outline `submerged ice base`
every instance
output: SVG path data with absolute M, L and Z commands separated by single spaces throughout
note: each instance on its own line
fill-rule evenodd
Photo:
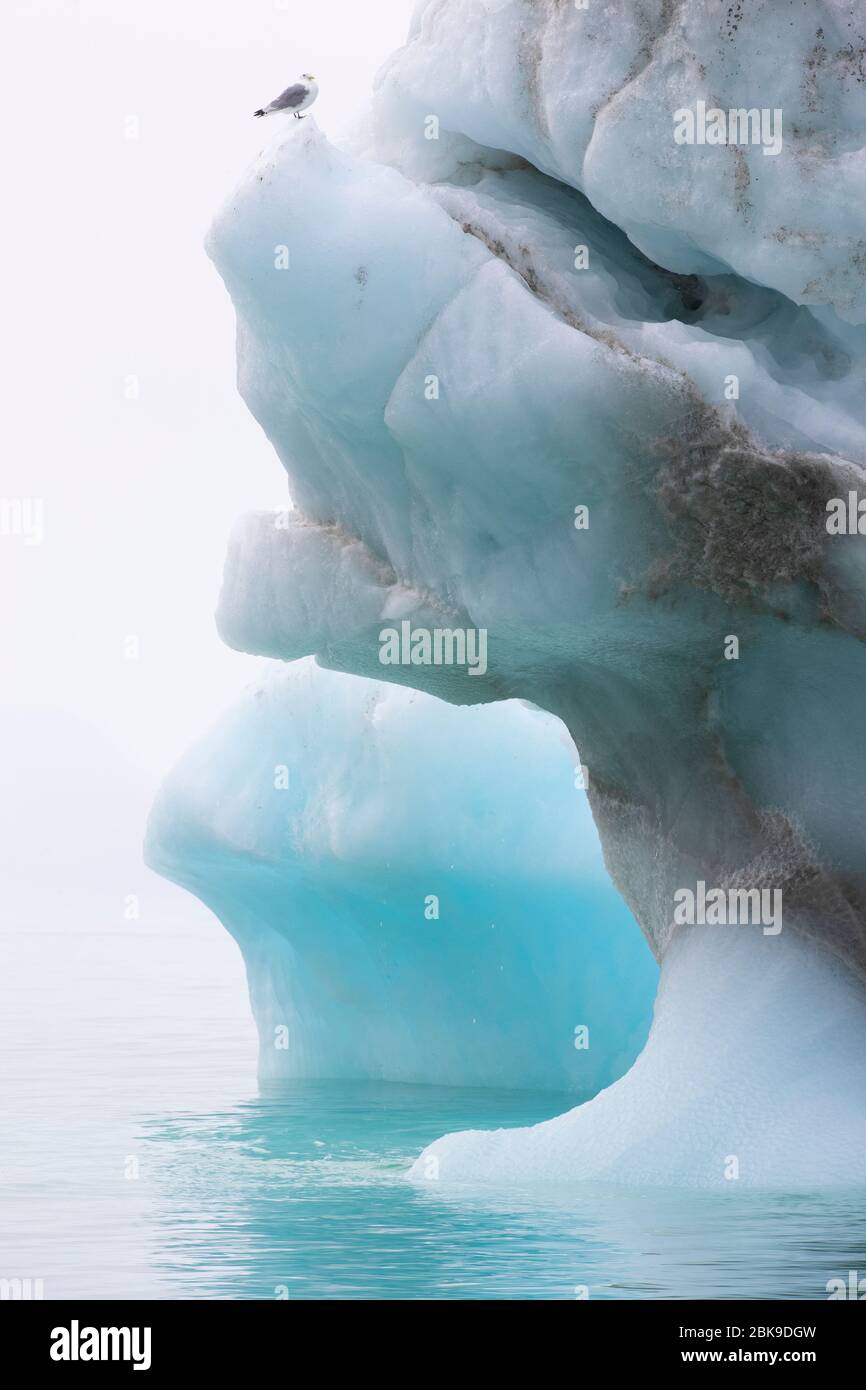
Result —
M 646 1047 L 627 1074 L 592 1100 L 555 1119 L 530 1128 L 452 1134 L 436 1141 L 418 1159 L 410 1173 L 414 1181 L 434 1183 L 499 1184 L 588 1180 L 724 1189 L 738 1186 L 810 1191 L 830 1186 L 853 1187 L 866 1183 L 866 1075 L 862 1063 L 866 1041 L 866 996 L 860 984 L 826 953 L 792 933 L 777 940 L 763 936 L 759 927 L 685 927 L 676 936 L 664 958 L 652 1026 Z

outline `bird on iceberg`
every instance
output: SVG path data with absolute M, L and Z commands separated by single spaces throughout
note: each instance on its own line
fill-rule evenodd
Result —
M 296 119 L 302 119 L 301 112 L 311 106 L 318 96 L 318 86 L 313 75 L 304 72 L 297 82 L 290 86 L 265 107 L 257 110 L 252 114 L 257 118 L 280 112 L 292 112 Z

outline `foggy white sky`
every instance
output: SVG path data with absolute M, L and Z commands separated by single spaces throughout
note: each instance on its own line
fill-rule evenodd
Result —
M 315 115 L 325 132 L 341 129 L 363 108 L 376 68 L 405 37 L 414 0 L 56 0 L 9 0 L 3 5 L 0 116 L 5 134 L 0 214 L 4 231 L 4 388 L 0 498 L 44 498 L 44 542 L 27 547 L 20 536 L 0 536 L 0 777 L 0 833 L 5 887 L 16 897 L 50 890 L 86 896 L 100 876 L 132 892 L 146 807 L 165 770 L 256 673 L 257 662 L 221 647 L 212 622 L 226 540 L 233 518 L 245 508 L 281 504 L 286 481 L 274 454 L 235 392 L 233 310 L 200 245 L 210 217 L 264 140 L 252 113 L 303 70 L 315 72 L 322 88 Z M 123 659 L 128 634 L 140 640 L 140 661 Z M 140 399 L 123 398 L 129 376 L 140 381 Z M 138 118 L 139 139 L 125 139 L 129 117 Z

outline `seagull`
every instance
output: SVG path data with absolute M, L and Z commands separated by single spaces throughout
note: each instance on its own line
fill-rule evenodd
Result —
M 302 119 L 301 112 L 311 106 L 318 96 L 318 86 L 313 75 L 304 72 L 297 82 L 290 86 L 265 107 L 257 110 L 252 114 L 257 118 L 280 112 L 292 112 L 296 119 Z

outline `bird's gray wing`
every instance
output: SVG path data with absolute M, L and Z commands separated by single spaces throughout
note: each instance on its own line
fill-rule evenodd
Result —
M 303 101 L 309 90 L 304 84 L 296 83 L 282 92 L 280 96 L 270 103 L 267 109 L 271 111 L 290 109 L 297 107 Z

